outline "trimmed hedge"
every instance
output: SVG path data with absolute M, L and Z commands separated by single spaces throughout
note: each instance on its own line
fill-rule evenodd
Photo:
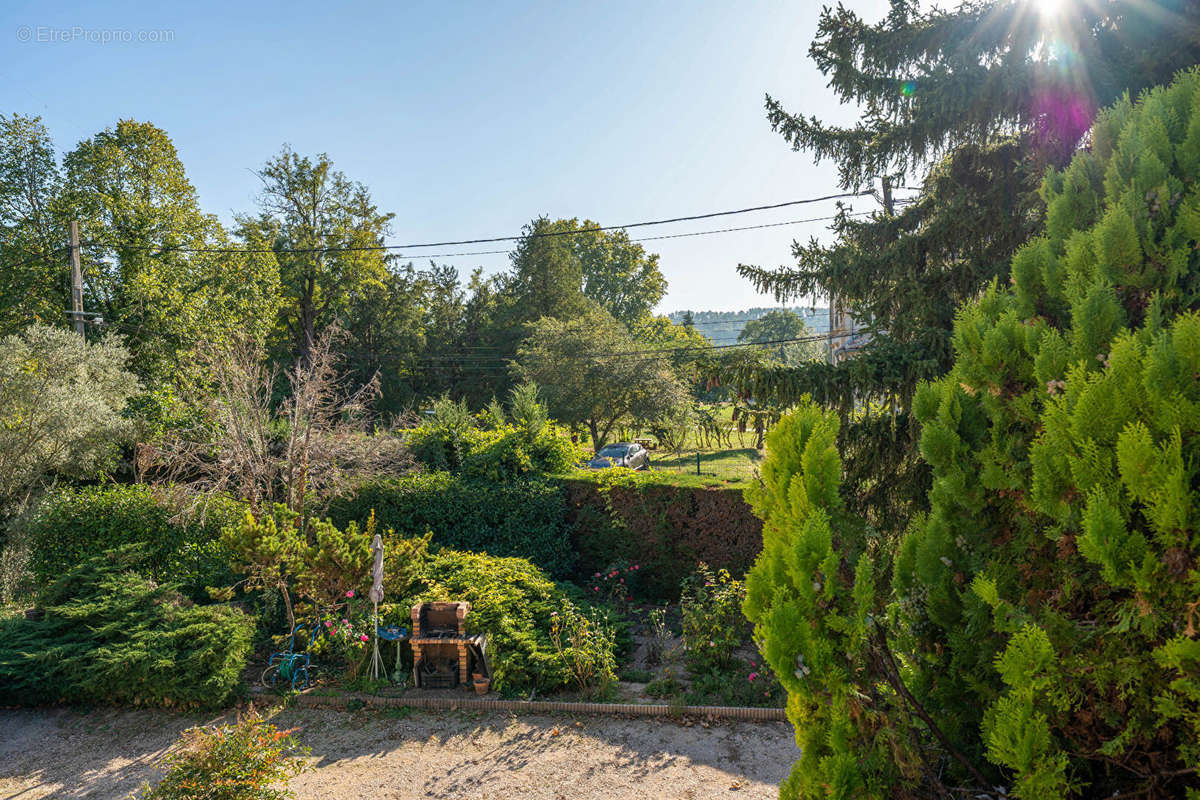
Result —
M 331 505 L 329 516 L 336 526 L 343 527 L 352 520 L 364 521 L 373 510 L 380 529 L 392 529 L 401 536 L 414 537 L 432 531 L 434 544 L 455 549 L 486 552 L 498 556 L 520 556 L 528 559 L 557 577 L 567 576 L 573 567 L 574 556 L 566 527 L 566 503 L 562 489 L 553 483 L 530 479 L 496 482 L 475 481 L 440 471 L 372 482 L 365 485 L 352 497 L 339 498 Z
M 174 581 L 187 596 L 202 598 L 205 586 L 227 585 L 235 580 L 226 555 L 218 543 L 220 529 L 239 520 L 243 507 L 231 500 L 219 500 L 211 506 L 205 522 L 178 523 L 172 520 L 173 512 L 146 485 L 102 485 L 61 490 L 44 498 L 24 527 L 31 549 L 30 569 L 40 585 L 48 584 L 87 558 L 124 545 L 140 545 L 143 556 L 142 572 L 156 581 Z
M 633 592 L 652 599 L 677 597 L 681 581 L 702 562 L 743 576 L 761 550 L 762 527 L 738 489 L 679 487 L 654 483 L 640 474 L 614 470 L 595 475 L 493 483 L 470 480 L 443 472 L 420 474 L 366 484 L 355 496 L 334 500 L 329 518 L 341 528 L 351 520 L 364 521 L 373 509 L 380 527 L 409 538 L 432 531 L 435 546 L 527 558 L 557 578 L 587 578 L 618 563 L 639 564 L 638 580 Z
M 553 646 L 550 635 L 552 620 L 551 613 L 559 610 L 567 594 L 533 564 L 523 558 L 497 558 L 486 554 L 444 550 L 429 558 L 424 569 L 427 586 L 420 594 L 420 600 L 463 600 L 471 602 L 472 608 L 468 620 L 471 630 L 487 632 L 491 638 L 490 655 L 494 686 L 498 691 L 509 693 L 536 688 L 542 692 L 564 687 L 570 680 L 570 671 Z
M 562 479 L 569 507 L 567 518 L 571 545 L 577 554 L 576 575 L 584 578 L 620 562 L 638 564 L 639 592 L 648 598 L 669 598 L 677 596 L 681 582 L 702 562 L 740 577 L 749 569 L 762 547 L 762 522 L 753 514 L 739 489 L 677 487 L 653 483 L 639 474 L 613 470 L 594 476 Z
M 215 707 L 229 699 L 249 655 L 254 620 L 232 606 L 195 606 L 168 585 L 160 585 L 141 574 L 145 555 L 136 547 L 123 547 L 89 559 L 64 574 L 43 592 L 44 618 L 36 620 L 17 618 L 0 621 L 0 704 L 30 704 L 72 702 L 163 706 L 172 708 Z

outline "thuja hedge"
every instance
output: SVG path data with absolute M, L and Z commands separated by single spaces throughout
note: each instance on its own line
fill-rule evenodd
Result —
M 329 512 L 334 523 L 342 527 L 352 520 L 364 520 L 374 510 L 378 524 L 403 536 L 419 536 L 431 530 L 435 546 L 527 558 L 557 578 L 572 577 L 585 582 L 589 576 L 620 563 L 640 565 L 634 593 L 653 599 L 678 596 L 680 583 L 701 561 L 742 576 L 761 548 L 761 521 L 753 515 L 740 490 L 687 488 L 659 484 L 643 475 L 620 469 L 582 476 L 483 482 L 436 471 L 366 484 L 354 495 L 335 500 Z
M 523 556 L 558 578 L 570 574 L 575 559 L 566 530 L 566 504 L 561 487 L 549 481 L 527 478 L 498 481 L 474 480 L 439 471 L 367 483 L 356 494 L 334 500 L 328 515 L 337 526 L 366 519 L 373 510 L 379 527 L 409 538 L 432 531 L 434 545 L 501 556 Z
M 849 513 L 841 496 L 836 417 L 808 406 L 785 418 L 769 437 L 762 487 L 751 494 L 766 523 L 764 552 L 747 579 L 746 613 L 754 620 L 768 661 L 789 694 L 788 711 L 801 739 L 802 758 L 781 791 L 783 798 L 1008 797 L 1037 800 L 1089 797 L 1200 798 L 1200 312 L 1200 72 L 1192 71 L 1132 103 L 1125 100 L 1099 115 L 1088 148 L 1043 182 L 1047 230 L 1014 256 L 1011 287 L 995 287 L 959 309 L 954 329 L 955 365 L 946 378 L 918 389 L 913 410 L 922 427 L 920 449 L 933 474 L 928 514 L 914 518 L 899 543 L 886 539 Z
M 145 554 L 134 547 L 123 547 L 88 559 L 63 574 L 45 589 L 40 599 L 44 615 L 41 619 L 11 618 L 0 622 L 0 705 L 66 702 L 161 706 L 174 708 L 215 707 L 227 700 L 237 684 L 249 653 L 254 624 L 250 617 L 229 605 L 196 606 L 167 584 L 159 584 L 144 575 Z
M 582 579 L 622 562 L 639 565 L 636 593 L 655 599 L 678 597 L 681 581 L 694 571 L 700 561 L 740 576 L 749 568 L 762 547 L 762 523 L 752 512 L 740 489 L 677 487 L 658 483 L 646 475 L 622 470 L 609 470 L 591 475 L 563 479 L 569 510 L 567 518 L 571 544 L 577 555 L 577 573 Z
M 22 528 L 30 546 L 30 568 L 37 582 L 43 586 L 89 557 L 120 546 L 135 544 L 142 546 L 142 571 L 154 580 L 176 582 L 189 597 L 203 598 L 205 586 L 223 586 L 233 581 L 227 555 L 218 544 L 220 529 L 237 521 L 243 510 L 238 503 L 220 497 L 211 503 L 204 517 L 187 522 L 176 522 L 174 510 L 147 485 L 94 486 L 63 489 L 44 498 Z

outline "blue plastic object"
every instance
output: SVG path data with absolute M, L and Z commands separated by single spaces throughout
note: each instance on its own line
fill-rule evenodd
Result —
M 311 656 L 307 651 L 311 646 L 314 636 L 310 635 L 304 652 L 297 652 L 295 648 L 298 633 L 308 633 L 308 629 L 301 625 L 297 625 L 290 635 L 288 650 L 271 654 L 261 679 L 264 686 L 274 689 L 282 681 L 289 682 L 292 690 L 307 688 L 309 683 L 309 672 L 311 665 Z
M 377 634 L 379 638 L 388 641 L 392 641 L 401 640 L 407 637 L 408 632 L 406 628 L 392 625 L 387 627 L 377 626 Z

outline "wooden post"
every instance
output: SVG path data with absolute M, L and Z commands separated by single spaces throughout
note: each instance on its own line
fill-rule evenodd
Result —
M 79 222 L 73 219 L 70 224 L 70 259 L 72 287 L 71 291 L 72 315 L 75 330 L 82 338 L 86 339 L 83 312 L 83 291 L 80 259 Z

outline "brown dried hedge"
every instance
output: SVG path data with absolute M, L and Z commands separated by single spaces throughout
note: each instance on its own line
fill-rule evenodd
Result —
M 762 524 L 744 500 L 741 489 L 674 487 L 633 479 L 563 479 L 568 504 L 567 525 L 577 557 L 577 575 L 583 580 L 620 562 L 639 565 L 638 594 L 647 599 L 675 598 L 681 582 L 701 561 L 739 576 L 747 571 L 762 548 Z

